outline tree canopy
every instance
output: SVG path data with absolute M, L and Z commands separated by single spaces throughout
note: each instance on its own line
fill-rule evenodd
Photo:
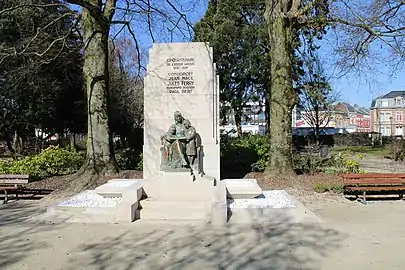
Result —
M 77 133 L 84 130 L 86 117 L 85 108 L 82 69 L 81 38 L 71 30 L 76 27 L 74 15 L 70 9 L 54 7 L 50 8 L 27 7 L 5 13 L 0 18 L 0 56 L 2 63 L 0 67 L 0 113 L 0 131 L 5 138 L 9 138 L 10 132 L 14 132 L 21 137 L 33 136 L 35 128 L 50 133 L 62 133 L 67 129 Z M 0 2 L 0 11 L 23 3 L 34 3 L 30 0 L 7 0 Z M 62 41 L 64 46 L 53 47 L 51 44 L 61 36 L 66 38 Z M 42 0 L 34 2 L 41 5 L 50 2 Z M 55 23 L 55 18 L 61 18 Z M 39 54 L 40 50 L 44 54 Z
M 224 116 L 230 108 L 234 111 L 236 123 L 239 128 L 239 133 L 241 133 L 240 126 L 242 118 L 242 111 L 247 102 L 252 101 L 264 103 L 269 83 L 269 75 L 268 36 L 263 15 L 265 6 L 263 1 L 241 0 L 234 1 L 229 0 L 225 1 L 211 1 L 209 5 L 206 13 L 202 20 L 195 25 L 195 33 L 194 40 L 197 41 L 209 42 L 214 49 L 214 60 L 220 80 L 220 94 L 222 114 Z

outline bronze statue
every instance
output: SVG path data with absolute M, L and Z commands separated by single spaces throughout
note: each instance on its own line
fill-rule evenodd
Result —
M 197 145 L 196 136 L 197 134 L 195 129 L 192 125 L 191 127 L 191 122 L 187 119 L 184 120 L 185 133 L 187 142 L 186 145 L 186 154 L 188 158 L 188 161 L 190 166 L 194 165 L 195 160 L 197 156 Z
M 174 119 L 175 123 L 171 125 L 169 129 L 166 133 L 161 136 L 161 139 L 163 146 L 161 149 L 162 153 L 161 170 L 182 169 L 189 168 L 189 164 L 188 159 L 186 155 L 186 146 L 188 141 L 186 134 L 186 129 L 184 123 L 184 119 L 180 112 L 176 111 L 174 114 Z

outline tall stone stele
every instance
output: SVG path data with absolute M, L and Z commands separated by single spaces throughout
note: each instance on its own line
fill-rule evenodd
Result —
M 220 175 L 219 128 L 219 98 L 218 87 L 212 48 L 207 43 L 168 43 L 164 44 L 154 44 L 150 52 L 150 61 L 147 68 L 148 72 L 145 79 L 144 98 L 144 160 L 143 166 L 144 180 L 165 172 L 178 171 L 191 171 L 196 174 L 212 176 L 219 181 Z

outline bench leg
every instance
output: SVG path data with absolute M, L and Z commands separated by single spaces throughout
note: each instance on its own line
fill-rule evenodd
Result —
M 403 192 L 402 189 L 399 195 L 399 199 L 401 199 L 402 201 L 403 197 Z
M 366 199 L 366 191 L 363 191 L 363 203 L 366 204 L 367 204 Z
M 4 190 L 5 198 L 4 197 L 4 202 L 2 203 L 7 204 L 8 200 L 8 194 L 7 190 Z

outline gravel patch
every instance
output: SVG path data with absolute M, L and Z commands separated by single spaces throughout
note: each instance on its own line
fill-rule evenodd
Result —
M 111 198 L 106 198 L 96 193 L 95 190 L 87 190 L 71 198 L 58 204 L 58 206 L 71 207 L 93 207 L 108 208 L 112 208 L 116 206 L 121 200 L 122 198 L 117 197 Z
M 228 200 L 228 207 L 232 209 L 233 208 L 282 208 L 297 207 L 288 200 L 280 190 L 269 190 L 267 191 L 263 191 L 261 195 L 258 196 L 258 198 L 250 199 L 240 199 Z

